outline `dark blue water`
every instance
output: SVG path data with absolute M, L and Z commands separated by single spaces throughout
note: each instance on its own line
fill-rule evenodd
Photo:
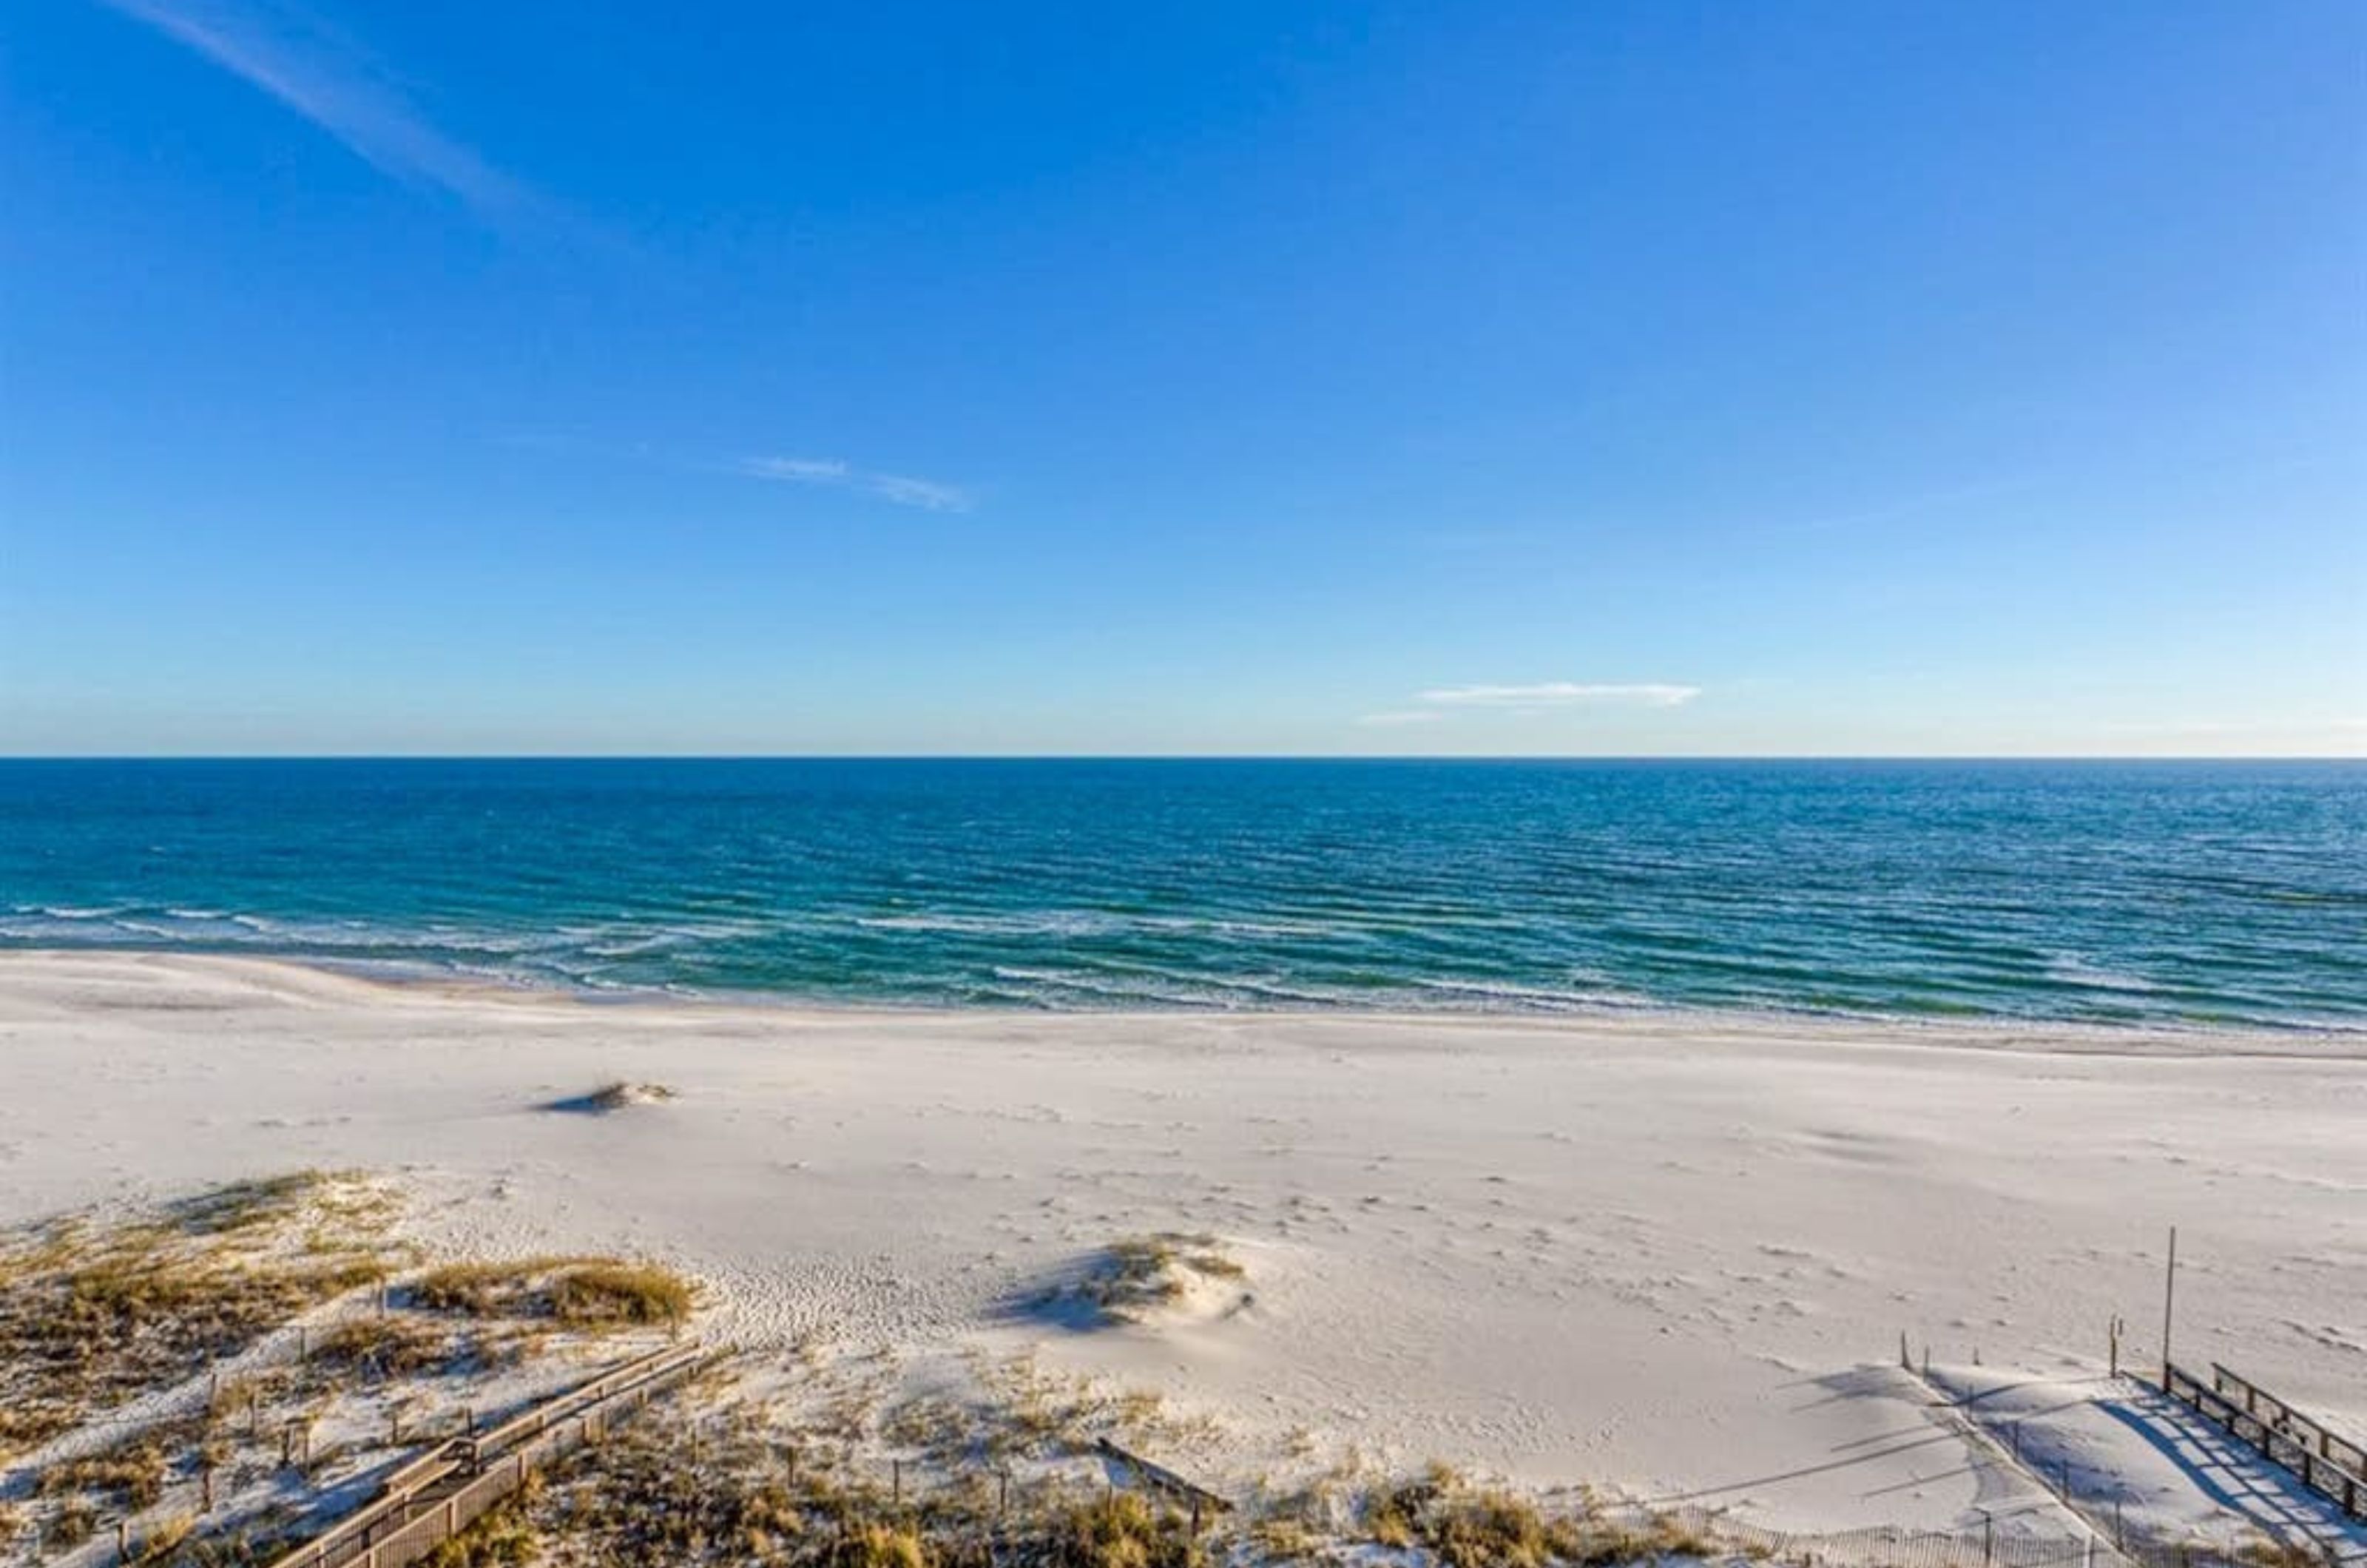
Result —
M 580 987 L 772 994 L 808 1000 L 1059 1008 L 1356 1008 L 1526 1010 L 1632 1005 L 2367 1029 L 2367 763 L 2147 763 L 522 761 L 515 761 L 0 762 L 0 946 L 180 948 L 429 966 Z

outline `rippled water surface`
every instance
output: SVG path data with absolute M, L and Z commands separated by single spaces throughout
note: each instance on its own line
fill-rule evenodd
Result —
M 576 987 L 772 993 L 813 1000 L 1065 1008 L 1346 1007 L 1526 1010 L 1633 1004 L 2367 1029 L 2367 763 L 1403 762 L 671 761 L 660 761 L 0 762 L 0 945 L 184 948 L 427 965 Z

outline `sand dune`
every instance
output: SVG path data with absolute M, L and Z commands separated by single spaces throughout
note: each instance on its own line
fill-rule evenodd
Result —
M 2134 1359 L 2155 1353 L 2163 1229 L 2181 1227 L 2180 1359 L 2222 1359 L 2354 1427 L 2367 1427 L 2367 1074 L 2355 1043 L 2275 1036 L 2163 1036 L 1669 1016 L 1569 1020 L 842 1013 L 711 1004 L 595 1005 L 547 995 L 378 983 L 287 965 L 173 955 L 19 954 L 0 958 L 0 1221 L 311 1165 L 395 1171 L 412 1193 L 417 1238 L 466 1253 L 568 1249 L 657 1255 L 709 1281 L 708 1333 L 742 1341 L 889 1349 L 915 1370 L 1038 1343 L 1046 1364 L 1159 1392 L 1203 1420 L 1186 1458 L 1199 1473 L 1237 1478 L 1358 1450 L 1377 1463 L 1444 1458 L 1541 1484 L 1586 1482 L 1735 1507 L 1779 1526 L 1958 1525 L 1995 1489 L 1895 1367 L 1900 1334 L 1943 1368 L 2017 1367 L 2070 1387 L 2099 1373 L 2113 1314 L 2132 1319 Z M 1027 1310 L 1116 1241 L 1164 1232 L 1205 1236 L 1242 1271 L 1182 1309 L 1100 1322 Z M 610 1084 L 665 1086 L 608 1116 L 548 1113 Z

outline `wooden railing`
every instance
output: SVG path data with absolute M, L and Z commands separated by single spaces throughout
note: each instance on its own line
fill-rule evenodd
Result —
M 663 1374 L 676 1362 L 687 1364 L 702 1354 L 696 1345 L 666 1346 L 620 1364 L 563 1395 L 532 1407 L 500 1426 L 458 1439 L 463 1460 L 471 1470 L 516 1444 L 538 1436 L 553 1426 L 643 1380 Z
M 2330 1430 L 2324 1424 L 2215 1361 L 2212 1365 L 2214 1390 L 2231 1399 L 2240 1399 L 2248 1414 L 2260 1416 L 2264 1407 L 2271 1426 L 2315 1450 L 2317 1454 L 2353 1474 L 2367 1475 L 2367 1449 Z
M 2367 1523 L 2367 1478 L 2361 1475 L 2363 1456 L 2358 1446 L 2329 1432 L 2322 1423 L 2298 1411 L 2214 1362 L 2210 1384 L 2174 1364 L 2165 1366 L 2163 1392 L 2298 1477 L 2306 1487 L 2330 1499 L 2348 1517 Z
M 446 1438 L 390 1472 L 371 1502 L 274 1561 L 269 1568 L 398 1568 L 419 1559 L 494 1506 L 545 1463 L 600 1437 L 618 1418 L 691 1371 L 702 1358 L 697 1344 L 668 1346 L 636 1357 L 486 1431 Z

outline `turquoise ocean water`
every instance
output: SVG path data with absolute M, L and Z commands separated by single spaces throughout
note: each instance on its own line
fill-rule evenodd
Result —
M 1345 1008 L 1530 1011 L 1657 1006 L 2367 1031 L 2367 763 L 606 761 L 0 762 L 0 947 L 128 947 L 266 954 L 444 970 L 591 990 L 764 994 L 802 1001 L 1079 1009 Z

